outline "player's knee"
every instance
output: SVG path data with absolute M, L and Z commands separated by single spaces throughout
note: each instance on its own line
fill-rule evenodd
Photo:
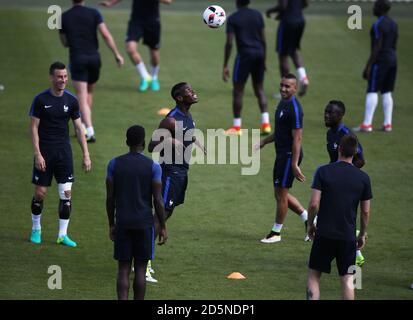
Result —
M 129 55 L 133 55 L 137 50 L 137 45 L 136 45 L 131 42 L 127 42 L 125 46 L 126 51 Z
M 71 198 L 71 193 L 72 183 L 70 182 L 69 182 L 62 184 L 58 184 L 58 186 L 59 198 L 62 200 L 70 200 Z
M 35 199 L 39 201 L 43 201 L 46 195 L 46 190 L 41 188 L 39 188 L 35 190 L 34 199 Z
M 43 205 L 43 199 L 39 199 L 34 197 L 33 196 L 31 206 L 31 210 L 33 215 L 40 215 L 42 213 Z

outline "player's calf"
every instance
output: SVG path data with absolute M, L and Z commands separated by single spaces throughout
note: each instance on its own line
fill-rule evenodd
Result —
M 58 184 L 59 198 L 60 196 L 59 207 L 59 232 L 57 242 L 58 244 L 62 244 L 71 247 L 75 247 L 78 245 L 68 237 L 67 232 L 72 205 L 71 204 L 71 191 L 72 183 L 68 182 L 63 184 Z

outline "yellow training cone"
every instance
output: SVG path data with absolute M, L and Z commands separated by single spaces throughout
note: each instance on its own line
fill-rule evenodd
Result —
M 160 109 L 157 113 L 159 115 L 163 116 L 167 115 L 170 111 L 170 109 L 168 108 L 164 108 Z
M 230 274 L 227 277 L 227 279 L 235 279 L 242 280 L 247 278 L 240 273 L 238 272 L 234 272 Z

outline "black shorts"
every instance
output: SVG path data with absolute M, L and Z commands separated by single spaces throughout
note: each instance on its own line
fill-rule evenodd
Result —
M 300 49 L 300 44 L 301 38 L 303 34 L 305 26 L 305 21 L 292 23 L 293 22 L 289 22 L 283 21 L 279 23 L 277 34 L 276 52 L 280 55 L 289 55 L 294 53 L 298 49 Z
M 277 154 L 273 170 L 273 179 L 274 187 L 291 188 L 295 177 L 292 171 L 292 152 L 287 152 L 285 153 Z M 298 163 L 300 165 L 303 157 L 303 153 L 301 152 Z
M 143 43 L 152 49 L 160 49 L 160 44 L 161 26 L 159 21 L 147 22 L 141 22 L 133 20 L 130 20 L 128 26 L 126 40 L 126 42 L 133 41 L 139 42 L 139 41 L 143 36 Z
M 50 186 L 52 181 L 53 175 L 58 183 L 61 184 L 69 182 L 74 182 L 74 177 L 73 162 L 72 151 L 69 145 L 68 147 L 41 148 L 42 155 L 45 160 L 46 164 L 46 171 L 44 172 L 38 170 L 33 163 L 33 168 L 32 183 L 36 185 L 43 186 Z
M 154 228 L 152 227 L 147 228 L 143 229 L 128 229 L 117 227 L 115 232 L 114 249 L 114 259 L 120 261 L 132 261 L 132 259 L 141 260 L 154 260 Z
M 245 84 L 250 74 L 254 83 L 261 83 L 264 81 L 265 63 L 264 54 L 246 54 L 240 55 L 238 54 L 234 62 L 233 79 L 233 83 Z
M 77 81 L 87 82 L 89 84 L 93 84 L 97 82 L 100 75 L 101 61 L 99 53 L 94 55 L 79 55 L 70 57 L 70 62 L 69 67 L 71 75 L 72 80 Z
M 162 176 L 162 188 L 163 188 L 162 192 L 165 210 L 171 211 L 172 212 L 174 208 L 179 205 L 184 203 L 186 190 L 187 189 L 188 179 L 187 175 L 180 174 L 176 174 L 172 172 L 164 172 Z
M 383 93 L 392 92 L 394 89 L 396 77 L 397 70 L 397 66 L 392 64 L 392 65 L 384 63 L 379 63 L 373 65 L 371 69 L 368 85 L 367 92 L 369 93 L 381 91 L 379 92 Z
M 311 254 L 310 252 L 309 268 L 320 272 L 327 273 L 331 273 L 331 263 L 335 258 L 339 275 L 342 276 L 354 273 L 349 268 L 355 265 L 356 255 L 356 247 L 357 249 L 356 241 L 348 241 L 325 238 L 316 235 L 312 245 Z

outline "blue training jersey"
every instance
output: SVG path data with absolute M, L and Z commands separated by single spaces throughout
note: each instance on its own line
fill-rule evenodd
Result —
M 109 162 L 107 169 L 107 179 L 113 182 L 115 194 L 115 203 L 116 225 L 123 228 L 130 229 L 142 229 L 153 226 L 152 201 L 153 197 L 152 182 L 161 182 L 162 171 L 160 165 L 141 153 L 134 152 L 130 152 L 113 159 Z
M 287 152 L 292 152 L 293 140 L 292 130 L 297 129 L 303 129 L 303 111 L 301 105 L 294 95 L 290 100 L 281 100 L 278 105 L 276 110 L 275 117 L 275 146 L 277 154 Z
M 175 171 L 181 173 L 186 174 L 189 169 L 189 162 L 191 154 L 195 125 L 190 112 L 184 112 L 177 106 L 171 110 L 166 117 L 173 118 L 175 119 L 176 123 L 175 133 L 172 137 L 183 143 L 185 150 L 180 150 L 182 151 L 180 156 L 176 157 L 174 148 L 172 149 L 172 153 L 170 156 L 171 163 L 162 163 L 162 169 L 167 172 L 171 171 Z M 161 152 L 161 157 L 166 157 L 165 152 Z
M 103 18 L 99 11 L 95 9 L 80 5 L 74 5 L 72 8 L 63 13 L 62 18 L 62 28 L 59 33 L 65 34 L 68 42 L 69 50 L 71 57 L 82 54 L 90 55 L 98 53 L 98 46 L 97 29 L 99 24 L 103 23 Z
M 53 96 L 50 89 L 48 89 L 35 96 L 30 109 L 29 116 L 40 119 L 38 131 L 39 135 L 39 143 L 40 147 L 46 147 L 50 146 L 54 147 L 71 145 L 70 144 L 68 123 L 70 119 L 75 120 L 80 118 L 79 104 L 77 98 L 66 89 L 61 97 Z
M 257 10 L 246 7 L 243 7 L 239 9 L 228 18 L 226 26 L 226 33 L 234 33 L 235 35 L 237 50 L 240 55 L 252 53 L 255 54 L 260 54 L 264 55 L 264 43 L 262 37 L 262 32 L 265 26 L 262 14 Z

